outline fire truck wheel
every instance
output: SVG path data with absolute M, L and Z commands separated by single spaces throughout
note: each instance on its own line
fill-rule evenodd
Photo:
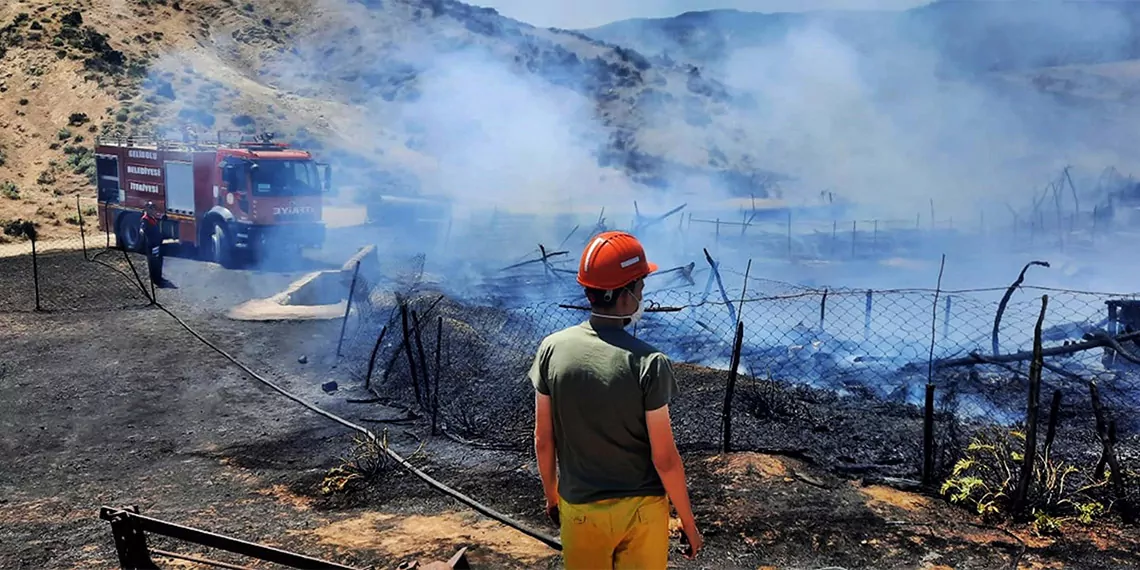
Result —
M 236 258 L 235 253 L 229 233 L 222 224 L 215 223 L 212 227 L 209 237 L 209 247 L 211 260 L 228 269 L 236 268 Z
M 115 231 L 116 239 L 121 248 L 133 252 L 141 252 L 143 248 L 140 228 L 141 218 L 139 215 L 131 213 L 125 213 L 120 215 L 117 221 Z

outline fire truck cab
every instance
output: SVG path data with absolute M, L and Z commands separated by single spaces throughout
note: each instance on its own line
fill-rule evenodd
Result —
M 320 247 L 324 241 L 325 228 L 322 218 L 323 194 L 331 189 L 331 171 L 328 165 L 315 162 L 310 152 L 289 148 L 287 144 L 271 142 L 271 137 L 263 136 L 254 141 L 240 139 L 235 144 L 223 143 L 220 132 L 217 143 L 175 142 L 158 139 L 101 139 L 96 141 L 97 192 L 100 230 L 113 232 L 119 247 L 132 251 L 143 251 L 140 221 L 147 202 L 153 202 L 165 217 L 160 225 L 163 236 L 195 249 L 200 257 L 230 268 L 277 253 L 299 254 L 302 247 Z

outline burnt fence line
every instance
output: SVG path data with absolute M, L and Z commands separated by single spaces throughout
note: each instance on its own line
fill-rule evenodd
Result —
M 800 450 L 844 473 L 917 479 L 927 464 L 935 484 L 962 484 L 954 471 L 994 437 L 1017 449 L 1026 421 L 1030 358 L 989 362 L 987 351 L 997 300 L 945 291 L 936 309 L 934 389 L 926 390 L 932 292 L 908 290 L 877 294 L 868 308 L 866 293 L 798 293 L 737 301 L 742 327 L 741 348 L 734 351 L 736 329 L 723 302 L 692 302 L 690 293 L 671 291 L 646 294 L 649 307 L 636 335 L 664 350 L 678 362 L 716 367 L 713 391 L 687 385 L 701 369 L 681 368 L 682 393 L 700 404 L 679 404 L 677 433 L 682 447 L 716 452 L 725 443 L 720 427 L 731 426 L 731 450 Z M 407 335 L 414 355 L 403 348 L 402 331 L 389 327 L 379 350 L 374 343 L 386 320 L 378 318 L 371 338 L 352 354 L 364 366 L 373 363 L 372 389 L 392 402 L 405 402 L 408 415 L 379 422 L 432 418 L 440 434 L 473 446 L 526 451 L 530 443 L 533 394 L 525 375 L 542 336 L 585 320 L 583 301 L 548 301 L 512 308 L 469 307 L 449 300 L 441 303 L 434 318 L 420 318 L 426 358 L 416 354 L 414 334 Z M 1037 393 L 1058 398 L 1058 404 L 1037 415 L 1049 444 L 1038 447 L 1038 470 L 1076 466 L 1083 478 L 1099 457 L 1113 456 L 1122 470 L 1132 474 L 1140 460 L 1138 430 L 1140 381 L 1134 371 L 1113 364 L 1113 348 L 1101 347 L 1062 354 L 1045 351 Z M 1104 297 L 1083 292 L 1051 295 L 1041 334 L 1053 351 L 1078 342 L 1085 334 L 1071 325 L 1107 314 Z M 1040 314 L 1040 299 L 1019 292 L 1006 308 L 1001 330 L 1006 359 L 1033 349 L 1034 324 Z M 851 431 L 856 437 L 852 452 L 833 458 L 825 448 L 814 449 L 820 434 Z M 1089 474 L 1090 488 L 1080 499 L 1110 506 L 1121 493 L 1134 505 L 1135 477 L 1124 477 L 1121 492 L 1091 495 L 1101 488 Z M 708 416 L 723 406 L 733 360 L 738 360 L 735 394 L 718 423 Z M 1035 479 L 1022 505 L 1037 505 L 1051 490 Z M 431 385 L 416 398 L 411 376 L 411 367 L 426 371 Z M 1100 386 L 1100 420 L 1095 420 L 1088 382 Z M 974 355 L 980 357 L 969 365 L 942 366 Z M 408 301 L 421 306 L 437 298 L 426 294 Z M 1136 343 L 1115 356 L 1140 354 Z
M 90 310 L 112 310 L 149 304 L 154 294 L 146 278 L 145 259 L 139 254 L 125 252 L 112 243 L 109 231 L 105 240 L 97 238 L 86 224 L 94 215 L 92 207 L 84 208 L 77 198 L 75 212 L 62 221 L 57 218 L 46 219 L 40 224 L 26 220 L 10 222 L 2 228 L 3 233 L 0 242 L 0 311 L 17 312 L 44 312 Z M 79 227 L 79 235 L 64 238 L 44 237 L 41 228 L 48 225 L 59 226 L 66 224 Z

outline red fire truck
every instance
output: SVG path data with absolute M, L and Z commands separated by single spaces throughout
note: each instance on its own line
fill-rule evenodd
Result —
M 96 154 L 99 230 L 113 232 L 120 247 L 133 251 L 142 251 L 140 220 L 147 202 L 154 202 L 160 213 L 167 214 L 161 225 L 162 235 L 196 250 L 200 257 L 231 268 L 273 252 L 298 252 L 302 247 L 321 247 L 325 230 L 322 215 L 323 194 L 331 189 L 331 170 L 327 164 L 317 163 L 310 152 L 289 148 L 286 144 L 272 142 L 271 136 L 261 136 L 252 142 L 240 137 L 236 143 L 223 143 L 221 132 L 216 143 L 129 138 L 96 140 Z

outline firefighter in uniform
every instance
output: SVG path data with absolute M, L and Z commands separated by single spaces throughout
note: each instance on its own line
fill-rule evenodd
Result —
M 158 288 L 173 288 L 174 284 L 163 277 L 163 257 L 161 245 L 163 240 L 160 226 L 160 222 L 166 215 L 160 217 L 154 203 L 147 201 L 145 212 L 141 220 L 141 232 L 146 250 L 148 270 L 151 282 Z

